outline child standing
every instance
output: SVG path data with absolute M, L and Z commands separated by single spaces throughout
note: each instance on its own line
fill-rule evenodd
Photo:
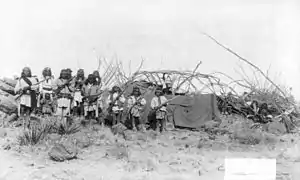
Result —
M 130 117 L 130 119 L 132 123 L 132 127 L 135 132 L 137 130 L 135 125 L 139 124 L 140 125 L 140 129 L 141 131 L 145 131 L 145 128 L 143 123 L 141 120 L 141 112 L 145 106 L 146 105 L 146 101 L 141 95 L 140 89 L 138 87 L 134 87 L 131 95 L 128 100 L 128 106 Z
M 111 91 L 108 97 L 108 102 L 107 102 L 109 105 L 108 114 L 109 112 L 112 116 L 113 120 L 112 125 L 115 125 L 121 122 L 122 115 L 123 111 L 123 106 L 125 102 L 125 97 L 121 94 L 121 90 L 118 86 L 114 86 Z
M 165 96 L 163 94 L 162 89 L 161 87 L 157 87 L 157 88 L 155 91 L 155 95 L 151 101 L 151 107 L 154 113 L 155 113 L 155 117 L 156 127 L 155 126 L 157 133 L 158 131 L 162 132 L 166 130 L 166 121 L 167 107 L 166 109 L 167 104 L 167 100 Z
M 43 115 L 52 115 L 54 111 L 53 102 L 51 96 L 51 94 L 50 93 L 46 93 L 45 92 L 44 97 L 41 101 L 42 111 Z

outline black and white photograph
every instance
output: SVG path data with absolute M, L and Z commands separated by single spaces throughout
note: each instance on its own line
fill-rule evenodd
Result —
M 300 1 L 294 0 L 113 0 L 13 0 L 9 1 L 1 0 L 0 5 L 0 180 L 300 180 Z

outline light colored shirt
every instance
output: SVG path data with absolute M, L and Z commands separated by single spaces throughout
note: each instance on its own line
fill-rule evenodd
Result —
M 121 103 L 125 103 L 125 97 L 122 95 L 120 96 L 118 101 L 115 101 L 114 105 L 113 105 L 112 109 L 115 113 L 117 111 L 122 111 L 123 109 L 123 107 L 119 106 L 121 101 Z M 108 96 L 107 103 L 108 104 L 112 103 L 112 99 L 114 101 L 119 95 L 119 93 L 114 93 L 112 96 L 114 97 L 112 98 L 111 99 L 111 94 Z
M 162 104 L 167 102 L 167 100 L 165 96 L 158 96 L 160 97 L 155 96 L 151 101 L 151 105 L 150 105 L 152 109 L 153 109 L 161 105 Z M 167 110 L 165 106 L 162 107 L 158 110 L 165 111 Z M 161 102 L 159 104 L 159 99 L 158 99 L 159 97 Z
M 47 80 L 44 79 L 46 78 L 43 77 L 39 80 L 42 81 L 44 82 L 42 82 L 40 83 L 39 86 L 39 91 L 42 93 L 40 94 L 48 93 L 52 93 L 53 91 L 52 92 L 54 84 L 54 79 L 52 77 L 48 78 L 50 77 L 45 77 L 49 79 Z M 43 80 L 45 80 L 45 81 L 44 81 Z
M 21 105 L 24 105 L 28 107 L 31 107 L 31 97 L 30 95 L 25 93 L 25 94 L 22 95 L 19 100 Z M 16 93 L 17 93 L 24 88 L 28 87 L 29 86 L 23 78 L 20 78 L 17 82 L 17 83 L 14 90 L 15 92 Z M 38 85 L 34 85 L 38 83 L 38 81 L 36 77 L 28 77 L 28 78 L 31 82 L 32 84 L 31 89 L 35 91 L 39 90 L 38 89 Z
M 130 113 L 135 117 L 140 117 L 141 113 L 141 111 L 146 104 L 146 102 L 145 97 L 144 99 L 141 95 L 140 97 L 130 96 L 128 100 L 128 108 L 131 108 L 131 112 Z M 139 104 L 138 104 L 134 106 L 133 106 L 138 100 L 141 103 Z
M 125 98 L 122 94 L 119 98 L 119 101 L 123 103 L 125 103 Z M 119 93 L 114 93 L 113 96 L 112 100 L 113 98 L 113 102 L 119 95 Z M 111 93 L 108 97 L 108 101 L 107 102 L 108 104 L 112 102 L 111 99 Z M 118 105 L 118 101 L 116 101 L 114 105 Z
M 141 97 L 130 96 L 128 100 L 128 108 L 130 108 L 138 101 L 136 100 L 140 101 L 140 102 L 142 106 L 146 105 L 146 101 L 145 98 Z

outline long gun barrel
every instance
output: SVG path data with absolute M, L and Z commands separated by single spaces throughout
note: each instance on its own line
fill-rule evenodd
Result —
M 24 87 L 22 92 L 14 99 L 17 100 L 23 95 L 26 90 L 28 90 L 33 86 L 34 86 L 38 85 L 47 80 L 51 78 L 47 78 L 43 80 L 38 82 L 39 83 L 32 84 L 34 85 Z

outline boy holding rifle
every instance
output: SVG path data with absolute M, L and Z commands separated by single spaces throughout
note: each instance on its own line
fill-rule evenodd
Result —
M 155 128 L 157 132 L 162 132 L 166 130 L 166 120 L 167 108 L 166 108 L 168 100 L 166 98 L 163 94 L 161 86 L 158 86 L 155 91 L 155 95 L 151 101 L 151 105 L 152 113 L 155 113 Z
M 124 97 L 122 92 L 119 86 L 114 86 L 111 91 L 109 95 L 107 100 L 109 105 L 108 109 L 108 113 L 111 114 L 113 119 L 112 124 L 113 126 L 121 122 L 122 115 L 123 111 L 123 106 L 125 102 L 125 97 Z
M 143 123 L 141 120 L 141 115 L 142 111 L 144 108 L 146 104 L 146 102 L 145 98 L 142 97 L 140 90 L 138 87 L 134 87 L 131 95 L 128 100 L 128 104 L 130 119 L 132 123 L 132 125 L 133 131 L 137 131 L 136 126 L 138 124 L 140 125 L 140 129 L 141 131 L 145 131 L 145 128 Z

